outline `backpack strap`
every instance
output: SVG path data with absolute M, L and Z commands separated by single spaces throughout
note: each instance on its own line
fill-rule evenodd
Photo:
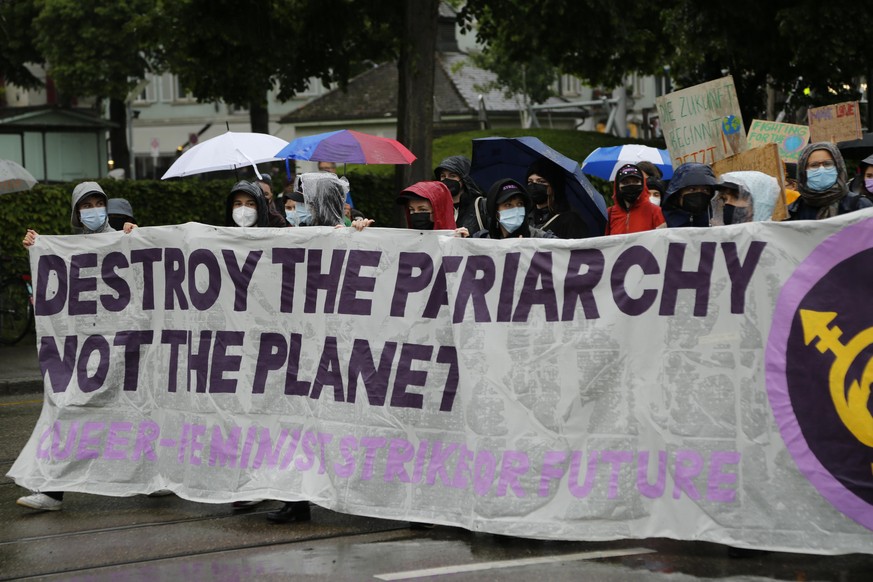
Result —
M 477 222 L 480 230 L 485 230 L 486 228 L 483 222 L 480 209 L 480 203 L 484 197 L 480 196 L 476 198 L 474 203 Z
M 561 214 L 562 213 L 557 213 L 559 214 L 556 214 L 540 227 L 539 226 L 540 230 L 546 230 L 548 226 L 558 218 Z

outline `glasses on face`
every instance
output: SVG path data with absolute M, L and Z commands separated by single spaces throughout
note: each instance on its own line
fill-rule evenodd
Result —
M 806 169 L 808 170 L 812 170 L 820 168 L 830 169 L 835 167 L 835 162 L 831 161 L 822 161 L 820 162 L 815 162 L 807 164 Z

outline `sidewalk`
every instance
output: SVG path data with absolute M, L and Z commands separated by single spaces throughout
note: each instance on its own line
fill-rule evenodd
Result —
M 13 346 L 0 346 L 0 395 L 5 395 L 29 393 L 42 393 L 43 387 L 37 353 L 35 333 L 31 333 Z

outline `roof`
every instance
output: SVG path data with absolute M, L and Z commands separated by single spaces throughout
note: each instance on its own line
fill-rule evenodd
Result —
M 281 118 L 280 123 L 300 123 L 342 120 L 392 118 L 397 116 L 398 81 L 399 77 L 396 63 L 391 62 L 379 65 L 350 80 L 346 90 L 334 89 L 302 106 Z M 501 89 L 492 89 L 484 92 L 479 89 L 496 80 L 496 74 L 473 65 L 465 53 L 454 52 L 450 53 L 437 53 L 434 83 L 435 107 L 441 115 L 475 115 L 479 108 L 478 97 L 482 94 L 488 114 L 510 113 L 514 115 L 525 106 L 522 96 L 517 94 L 507 98 Z M 556 104 L 567 103 L 564 99 L 553 97 L 546 104 Z
M 39 128 L 54 129 L 64 128 L 69 129 L 105 129 L 116 125 L 98 116 L 92 110 L 63 108 L 55 106 L 39 106 L 37 107 L 9 107 L 0 109 L 0 129 L 22 128 L 35 129 Z

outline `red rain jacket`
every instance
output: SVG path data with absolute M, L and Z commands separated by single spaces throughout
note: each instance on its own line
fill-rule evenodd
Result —
M 441 230 L 445 229 L 454 230 L 457 228 L 454 216 L 454 210 L 452 197 L 448 187 L 438 181 L 423 181 L 414 184 L 404 189 L 403 192 L 408 192 L 429 200 L 432 207 L 432 216 L 434 223 L 434 230 Z M 407 227 L 409 224 L 409 210 L 405 208 L 407 223 Z
M 605 235 L 624 234 L 652 230 L 666 223 L 660 207 L 651 203 L 648 189 L 644 182 L 642 192 L 639 197 L 627 210 L 618 195 L 617 183 L 613 183 L 613 196 L 614 204 L 608 208 L 608 220 Z

